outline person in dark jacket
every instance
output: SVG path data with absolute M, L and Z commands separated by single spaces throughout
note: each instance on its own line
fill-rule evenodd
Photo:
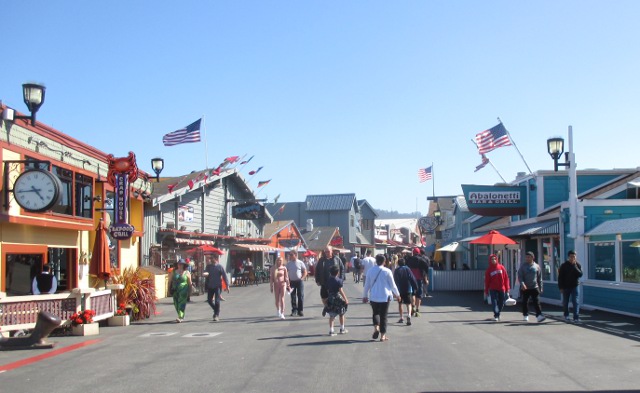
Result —
M 562 295 L 564 316 L 566 321 L 570 321 L 569 312 L 569 301 L 571 298 L 573 309 L 573 322 L 580 322 L 579 313 L 579 280 L 583 275 L 582 269 L 580 264 L 577 260 L 575 251 L 572 250 L 568 252 L 568 259 L 560 266 L 558 274 L 558 285 Z
M 418 284 L 411 270 L 407 267 L 404 259 L 400 258 L 397 262 L 398 265 L 394 272 L 393 277 L 400 294 L 400 297 L 398 302 L 400 318 L 398 323 L 404 323 L 403 314 L 403 303 L 407 309 L 407 326 L 411 326 L 411 320 L 413 301 L 413 295 L 417 290 Z
M 35 276 L 32 283 L 32 291 L 34 295 L 45 294 L 54 294 L 57 290 L 57 280 L 55 275 L 51 274 L 50 267 L 48 264 L 45 264 L 42 269 L 42 273 Z
M 320 294 L 324 308 L 321 315 L 325 316 L 327 311 L 327 301 L 329 294 L 326 285 L 327 281 L 331 277 L 330 270 L 332 266 L 337 266 L 339 269 L 339 273 L 338 277 L 344 280 L 344 265 L 338 256 L 333 254 L 333 246 L 327 245 L 322 257 L 317 263 L 315 271 L 315 280 L 317 285 L 320 286 Z

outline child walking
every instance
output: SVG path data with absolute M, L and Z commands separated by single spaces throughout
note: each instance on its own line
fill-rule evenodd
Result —
M 343 334 L 349 333 L 345 326 L 345 314 L 347 310 L 348 300 L 343 288 L 343 280 L 337 277 L 340 271 L 339 267 L 334 265 L 330 269 L 330 276 L 326 283 L 329 296 L 327 302 L 327 311 L 330 317 L 329 322 L 329 329 L 330 327 L 329 336 L 335 336 L 336 334 L 334 330 L 334 324 L 336 316 L 339 316 L 340 329 L 338 333 Z

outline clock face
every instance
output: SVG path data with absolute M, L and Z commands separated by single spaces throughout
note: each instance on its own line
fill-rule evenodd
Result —
M 31 169 L 22 173 L 16 180 L 14 184 L 13 191 L 16 202 L 24 209 L 29 211 L 40 212 L 48 210 L 54 206 L 58 201 L 61 187 L 59 179 L 48 171 L 40 169 Z

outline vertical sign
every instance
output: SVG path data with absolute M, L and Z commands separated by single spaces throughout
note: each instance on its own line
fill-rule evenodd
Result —
M 138 176 L 138 170 L 134 153 L 130 151 L 128 157 L 116 158 L 112 155 L 108 155 L 109 167 L 109 171 L 107 176 L 108 182 L 115 188 L 115 208 L 114 213 L 115 217 L 115 221 L 109 228 L 109 232 L 114 239 L 121 240 L 130 239 L 136 229 L 128 223 L 129 183 L 136 180 Z

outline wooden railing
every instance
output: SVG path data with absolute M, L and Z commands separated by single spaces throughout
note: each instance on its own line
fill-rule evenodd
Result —
M 96 311 L 95 321 L 104 320 L 114 315 L 115 305 L 115 294 L 111 289 L 96 291 L 92 289 L 84 290 L 75 289 L 71 292 L 49 295 L 36 295 L 26 296 L 0 297 L 0 333 L 4 333 L 17 330 L 34 329 L 39 311 L 46 311 L 61 318 L 64 324 L 68 324 L 71 316 L 76 312 L 86 309 L 90 309 Z

